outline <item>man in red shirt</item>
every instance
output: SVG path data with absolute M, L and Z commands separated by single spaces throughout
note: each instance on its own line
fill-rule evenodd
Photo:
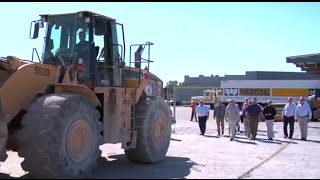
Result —
M 191 105 L 192 111 L 191 116 L 191 120 L 189 121 L 193 121 L 193 117 L 194 118 L 196 122 L 197 120 L 197 119 L 196 115 L 195 110 L 197 106 L 196 101 L 194 100 Z

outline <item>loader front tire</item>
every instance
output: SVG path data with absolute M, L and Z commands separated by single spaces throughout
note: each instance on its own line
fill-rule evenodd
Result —
M 70 94 L 53 94 L 39 97 L 31 106 L 22 120 L 22 128 L 18 133 L 18 140 L 20 148 L 18 152 L 19 157 L 24 157 L 24 161 L 21 164 L 23 170 L 27 171 L 35 178 L 87 178 L 93 171 L 97 164 L 97 160 L 101 155 L 101 151 L 98 146 L 102 144 L 102 124 L 99 120 L 100 114 L 96 109 L 95 104 L 78 95 Z
M 157 162 L 165 158 L 167 152 L 170 144 L 171 134 L 171 121 L 169 108 L 163 99 L 158 97 L 150 97 L 145 100 L 139 102 L 136 107 L 136 114 L 135 125 L 137 132 L 136 148 L 132 149 L 125 150 L 125 153 L 128 159 L 135 162 L 152 163 Z

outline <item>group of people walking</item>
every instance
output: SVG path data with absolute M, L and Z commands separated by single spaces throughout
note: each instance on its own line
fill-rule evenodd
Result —
M 216 120 L 218 136 L 224 135 L 224 122 L 227 122 L 229 125 L 229 129 L 230 141 L 233 141 L 236 136 L 236 132 L 237 126 L 239 131 L 240 125 L 241 116 L 242 114 L 245 131 L 246 136 L 252 140 L 255 140 L 257 134 L 259 121 L 265 120 L 267 128 L 267 136 L 270 141 L 275 137 L 273 127 L 276 113 L 276 109 L 272 105 L 272 101 L 268 100 L 264 108 L 257 103 L 257 99 L 253 98 L 250 102 L 246 97 L 242 107 L 242 108 L 232 99 L 228 100 L 228 104 L 227 106 L 222 103 L 222 99 L 217 101 L 217 105 L 214 110 L 213 117 Z M 312 117 L 312 112 L 310 106 L 306 103 L 304 98 L 301 97 L 298 104 L 294 103 L 291 97 L 289 97 L 288 101 L 285 105 L 282 112 L 283 128 L 284 138 L 292 138 L 294 130 L 294 122 L 298 120 L 301 134 L 301 140 L 307 140 L 308 122 L 310 122 Z M 194 100 L 192 107 L 192 111 L 191 122 L 194 118 L 199 121 L 200 134 L 204 136 L 206 129 L 206 123 L 209 117 L 210 112 L 209 107 L 205 106 L 201 99 L 198 106 Z M 287 129 L 288 124 L 290 128 L 289 135 Z

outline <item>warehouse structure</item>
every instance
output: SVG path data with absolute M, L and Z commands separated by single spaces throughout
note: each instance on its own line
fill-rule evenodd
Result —
M 315 79 L 320 77 L 320 53 L 316 53 L 318 54 L 311 54 L 294 56 L 286 57 L 286 62 L 295 64 L 297 68 L 298 67 L 301 68 L 302 71 L 310 77 Z M 320 97 L 320 92 L 315 92 L 316 97 Z
M 181 86 L 176 88 L 176 98 L 177 102 L 189 101 L 192 96 L 201 96 L 204 90 L 211 89 L 215 87 L 221 87 L 221 80 L 290 80 L 319 79 L 320 81 L 320 76 L 310 76 L 305 72 L 287 72 L 267 71 L 248 71 L 243 75 L 238 75 L 212 76 L 214 75 L 209 76 L 199 75 L 199 77 L 191 77 L 185 74 L 184 81 Z M 320 74 L 320 69 L 319 72 Z

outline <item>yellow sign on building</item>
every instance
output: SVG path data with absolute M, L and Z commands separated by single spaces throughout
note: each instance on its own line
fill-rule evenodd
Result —
M 262 88 L 240 88 L 240 96 L 270 96 L 271 94 L 271 93 L 270 89 Z

